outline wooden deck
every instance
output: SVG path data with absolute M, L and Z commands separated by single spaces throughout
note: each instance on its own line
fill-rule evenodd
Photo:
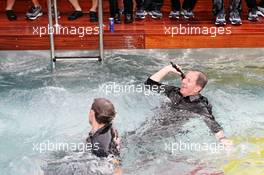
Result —
M 108 1 L 104 1 L 104 22 L 105 26 L 104 35 L 104 44 L 106 49 L 132 49 L 169 48 L 218 48 L 237 47 L 241 48 L 250 47 L 264 47 L 264 18 L 260 18 L 259 22 L 249 22 L 247 19 L 247 9 L 244 4 L 244 12 L 242 17 L 243 21 L 243 25 L 239 26 L 233 26 L 229 24 L 223 28 L 218 28 L 213 25 L 213 19 L 211 9 L 211 0 L 199 0 L 195 9 L 195 19 L 188 21 L 182 19 L 178 20 L 172 20 L 168 19 L 168 14 L 170 10 L 170 0 L 165 0 L 165 4 L 162 10 L 164 15 L 163 20 L 156 20 L 152 19 L 148 16 L 144 21 L 136 21 L 131 24 L 116 24 L 114 33 L 109 32 L 108 27 Z M 11 22 L 7 20 L 4 11 L 5 4 L 1 0 L 0 5 L 0 50 L 49 50 L 49 38 L 48 34 L 44 34 L 40 38 L 39 33 L 40 27 L 47 28 L 48 22 L 47 14 L 34 21 L 29 21 L 24 18 L 25 12 L 30 5 L 30 1 L 17 1 L 15 8 L 14 8 L 18 15 L 18 20 Z M 61 14 L 60 24 L 64 27 L 68 28 L 71 34 L 67 35 L 60 34 L 55 36 L 55 45 L 56 49 L 65 50 L 88 50 L 97 49 L 98 45 L 98 33 L 96 27 L 98 23 L 90 23 L 87 14 L 83 17 L 75 21 L 68 21 L 67 16 L 72 10 L 70 4 L 65 0 L 61 0 L 59 5 Z M 86 13 L 91 5 L 87 0 L 81 0 L 80 3 Z M 81 38 L 83 26 L 88 29 L 88 34 Z M 192 30 L 192 34 L 179 34 L 179 30 L 184 33 L 184 26 L 186 30 Z M 43 0 L 42 5 L 46 10 L 46 2 Z M 81 33 L 75 34 L 75 29 L 79 29 Z M 172 31 L 176 32 L 172 35 Z M 191 27 L 196 27 L 195 29 Z

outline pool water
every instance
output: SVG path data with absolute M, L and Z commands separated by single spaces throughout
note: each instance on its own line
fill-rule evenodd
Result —
M 102 63 L 82 61 L 66 62 L 58 62 L 55 72 L 50 71 L 49 53 L 44 51 L 0 52 L 0 151 L 0 172 L 4 175 L 28 175 L 43 174 L 42 162 L 43 158 L 49 156 L 48 152 L 40 152 L 34 149 L 34 145 L 47 141 L 54 142 L 80 142 L 87 137 L 90 127 L 88 121 L 88 111 L 95 97 L 104 97 L 110 99 L 116 107 L 117 113 L 115 124 L 125 141 L 122 151 L 122 167 L 124 174 L 137 174 L 141 175 L 160 174 L 165 175 L 180 174 L 197 174 L 264 175 L 264 169 L 264 99 L 264 49 L 173 49 L 169 50 L 122 50 L 106 51 L 106 60 Z M 226 150 L 211 151 L 205 150 L 184 150 L 172 152 L 164 149 L 166 143 L 172 143 L 181 141 L 185 143 L 205 143 L 212 144 L 217 142 L 205 124 L 198 118 L 189 121 L 182 126 L 181 132 L 177 133 L 173 126 L 166 128 L 154 128 L 150 136 L 145 136 L 143 130 L 149 127 L 148 123 L 157 113 L 157 108 L 168 100 L 160 95 L 147 92 L 129 91 L 116 91 L 103 88 L 114 83 L 116 87 L 139 86 L 152 74 L 170 63 L 170 60 L 182 66 L 183 70 L 198 69 L 207 73 L 209 77 L 209 82 L 202 94 L 208 98 L 213 106 L 213 112 L 216 119 L 222 126 L 227 136 L 231 138 L 235 144 L 233 148 Z M 180 82 L 173 76 L 169 76 L 163 82 L 176 85 Z M 87 52 L 70 53 L 61 54 L 87 54 Z M 136 131 L 131 137 L 127 136 L 130 131 Z M 142 142 L 136 138 L 147 138 Z M 164 136 L 159 132 L 166 131 Z M 101 172 L 106 171 L 103 167 Z

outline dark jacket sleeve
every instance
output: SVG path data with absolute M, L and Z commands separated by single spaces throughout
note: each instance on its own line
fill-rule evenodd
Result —
M 222 130 L 223 129 L 220 125 L 215 119 L 212 113 L 212 106 L 204 96 L 204 105 L 201 115 L 205 116 L 204 117 L 204 121 L 209 128 L 214 134 Z
M 168 97 L 170 98 L 170 95 L 173 91 L 174 93 L 176 89 L 176 92 L 179 88 L 178 87 L 166 85 L 155 81 L 149 78 L 145 81 L 144 85 L 145 83 L 146 88 L 147 88 L 154 92 L 163 93 Z

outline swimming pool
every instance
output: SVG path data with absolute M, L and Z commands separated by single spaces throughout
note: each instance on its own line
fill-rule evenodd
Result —
M 165 140 L 161 137 L 153 142 L 150 137 L 144 148 L 138 143 L 125 146 L 122 153 L 124 174 L 204 174 L 237 174 L 264 175 L 264 169 L 264 107 L 264 49 L 175 49 L 171 50 L 115 50 L 106 52 L 106 59 L 102 64 L 93 62 L 80 61 L 76 62 L 58 62 L 56 71 L 51 73 L 49 69 L 49 53 L 43 51 L 37 52 L 30 51 L 16 52 L 0 52 L 0 151 L 0 170 L 3 175 L 13 174 L 30 175 L 42 173 L 41 166 L 36 159 L 46 154 L 33 149 L 34 144 L 44 142 L 48 140 L 52 142 L 77 142 L 86 137 L 90 128 L 87 117 L 90 106 L 95 97 L 105 97 L 111 100 L 116 107 L 118 113 L 115 125 L 123 136 L 127 131 L 140 130 L 141 123 L 154 116 L 156 107 L 166 100 L 163 96 L 134 91 L 106 91 L 105 86 L 114 83 L 116 87 L 135 86 L 140 85 L 152 74 L 172 61 L 182 66 L 184 71 L 191 69 L 199 69 L 205 71 L 209 76 L 209 83 L 203 93 L 212 102 L 215 118 L 223 127 L 227 136 L 231 137 L 236 144 L 232 150 L 215 152 L 202 150 L 178 150 L 173 154 L 169 151 L 164 149 L 164 142 L 174 140 L 181 141 L 185 143 L 216 143 L 215 139 L 204 123 L 197 119 L 192 120 L 185 124 L 181 134 L 168 136 Z M 171 75 L 164 81 L 171 84 L 178 84 Z

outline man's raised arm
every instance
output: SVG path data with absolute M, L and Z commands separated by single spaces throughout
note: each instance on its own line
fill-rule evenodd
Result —
M 180 75 L 181 75 L 180 72 L 178 72 L 174 67 L 173 69 L 172 65 L 169 65 L 165 67 L 160 70 L 151 76 L 150 79 L 154 81 L 159 82 L 168 74 L 170 73 L 174 73 Z
M 146 87 L 152 91 L 160 93 L 164 93 L 167 96 L 169 96 L 170 92 L 176 88 L 178 87 L 176 87 L 167 85 L 160 83 L 163 78 L 168 74 L 171 73 L 179 75 L 181 74 L 170 65 L 168 65 L 157 72 L 155 73 L 146 80 L 144 84 L 146 85 Z

